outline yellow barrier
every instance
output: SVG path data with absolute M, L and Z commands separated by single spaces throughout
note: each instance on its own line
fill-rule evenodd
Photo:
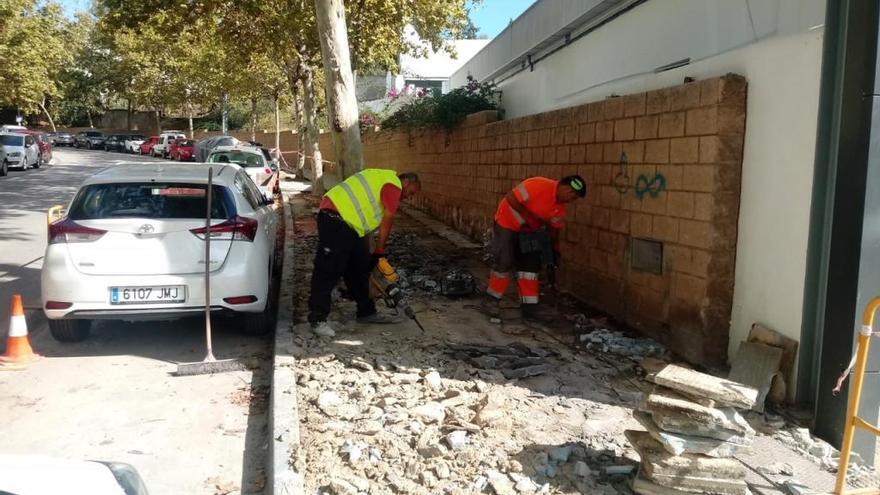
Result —
M 835 489 L 834 494 L 839 495 L 870 494 L 880 494 L 880 490 L 874 488 L 851 490 L 846 490 L 846 479 L 853 441 L 856 428 L 860 428 L 880 437 L 880 428 L 867 422 L 858 416 L 863 382 L 867 363 L 875 313 L 880 307 L 880 297 L 876 297 L 868 303 L 863 316 L 863 324 L 860 330 L 857 347 L 856 363 L 847 415 Z
M 57 220 L 63 216 L 61 213 L 65 207 L 62 205 L 57 205 L 50 208 L 47 212 L 47 223 L 50 224 Z

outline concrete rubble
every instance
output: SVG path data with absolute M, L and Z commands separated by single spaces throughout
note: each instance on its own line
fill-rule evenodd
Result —
M 747 492 L 742 466 L 733 457 L 750 453 L 757 430 L 766 441 L 785 431 L 789 442 L 801 450 L 834 459 L 833 455 L 801 432 L 785 428 L 788 422 L 772 415 L 744 414 L 758 395 L 748 387 L 668 364 L 669 354 L 659 343 L 614 329 L 605 318 L 565 308 L 569 326 L 554 335 L 502 317 L 496 324 L 475 308 L 477 297 L 443 298 L 441 285 L 448 273 L 470 273 L 480 282 L 488 272 L 449 249 L 446 243 L 412 227 L 412 220 L 401 218 L 389 243 L 389 259 L 403 277 L 403 285 L 427 332 L 423 333 L 410 323 L 388 326 L 353 324 L 354 304 L 343 296 L 334 303 L 335 339 L 319 338 L 307 331 L 305 320 L 311 259 L 315 246 L 314 219 L 306 214 L 297 237 L 297 274 L 294 340 L 301 446 L 291 461 L 310 494 L 541 494 L 673 494 L 718 493 L 734 495 Z M 783 464 L 766 467 L 782 474 L 793 471 Z M 792 461 L 797 478 L 803 467 Z
M 737 408 L 747 411 L 753 408 L 758 391 L 740 384 L 670 364 L 649 376 L 658 386 L 646 396 L 634 414 L 635 419 L 645 427 L 646 431 L 627 430 L 626 435 L 630 443 L 640 456 L 640 470 L 633 484 L 633 491 L 646 495 L 674 493 L 709 493 L 727 495 L 746 495 L 749 491 L 745 481 L 746 471 L 743 465 L 731 456 L 749 447 L 755 437 L 755 431 Z

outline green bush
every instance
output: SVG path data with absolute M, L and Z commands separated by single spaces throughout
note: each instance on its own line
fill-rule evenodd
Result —
M 458 125 L 470 114 L 487 110 L 499 110 L 501 94 L 492 83 L 480 83 L 468 75 L 468 83 L 464 86 L 453 90 L 446 94 L 434 92 L 416 99 L 402 107 L 383 121 L 381 125 L 382 129 L 440 128 L 450 130 Z

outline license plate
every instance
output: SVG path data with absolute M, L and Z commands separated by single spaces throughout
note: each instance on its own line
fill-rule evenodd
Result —
M 147 304 L 178 303 L 185 302 L 186 298 L 186 286 L 182 285 L 175 285 L 171 286 L 154 286 L 132 287 L 110 287 L 110 304 L 116 304 L 120 305 L 129 304 Z

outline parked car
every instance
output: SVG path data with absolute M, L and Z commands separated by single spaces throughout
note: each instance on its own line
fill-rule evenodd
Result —
M 271 163 L 267 162 L 260 148 L 249 146 L 236 145 L 238 146 L 219 146 L 214 149 L 209 156 L 207 162 L 210 163 L 233 163 L 242 167 L 264 194 L 267 197 L 272 197 L 273 191 L 268 190 L 268 185 L 269 181 L 275 172 L 272 167 Z
M 20 168 L 24 170 L 31 167 L 37 168 L 41 165 L 40 160 L 40 152 L 38 144 L 35 137 L 29 134 L 19 133 L 0 133 L 0 144 L 3 148 L 5 153 L 4 160 L 5 169 L 13 167 Z
M 99 131 L 82 131 L 76 134 L 74 146 L 77 148 L 97 149 L 102 148 L 106 139 L 103 133 Z
M 49 139 L 51 143 L 55 146 L 73 146 L 75 142 L 75 138 L 72 134 L 64 132 L 58 132 L 54 133 L 49 133 Z
M 30 135 L 36 139 L 39 149 L 39 158 L 41 164 L 48 164 L 52 158 L 52 145 L 45 132 L 37 130 L 27 130 L 23 132 Z
M 192 161 L 194 157 L 194 145 L 196 141 L 184 138 L 174 140 L 170 147 L 169 155 L 172 160 L 183 161 Z
M 19 125 L 12 125 L 8 124 L 0 126 L 0 133 L 14 133 L 24 131 L 28 130 L 26 127 Z
M 4 147 L 0 144 L 0 177 L 4 177 L 8 175 L 8 163 L 6 160 L 6 156 Z
M 128 136 L 123 134 L 113 134 L 106 139 L 104 143 L 104 151 L 111 151 L 120 152 L 124 151 L 124 143 Z
M 127 137 L 124 141 L 124 151 L 131 153 L 140 153 L 139 149 L 141 144 L 146 140 L 146 137 L 140 134 L 132 134 Z
M 221 135 L 219 136 L 213 136 L 196 142 L 195 149 L 195 161 L 200 162 L 205 162 L 213 149 L 218 146 L 233 146 L 239 144 L 240 142 L 236 137 Z
M 148 491 L 138 471 L 131 464 L 109 461 L 77 460 L 25 454 L 0 454 L 0 494 L 36 495 L 62 493 L 73 494 L 108 495 L 147 495 Z
M 166 158 L 169 157 L 171 144 L 178 139 L 185 139 L 187 136 L 180 131 L 167 131 L 160 134 L 160 138 L 158 143 L 156 143 L 152 149 L 152 154 L 153 156 Z
M 159 142 L 160 136 L 151 136 L 150 138 L 144 141 L 139 145 L 138 149 L 139 155 L 152 155 L 152 151 L 154 146 Z
M 239 316 L 245 333 L 260 334 L 270 331 L 274 326 L 270 286 L 280 258 L 276 248 L 278 221 L 275 211 L 242 169 L 235 165 L 203 164 L 131 163 L 108 168 L 87 179 L 77 192 L 63 217 L 48 225 L 48 240 L 42 272 L 42 296 L 51 334 L 61 342 L 80 341 L 88 337 L 91 320 L 105 318 L 129 320 L 168 319 L 196 315 L 204 311 L 205 234 L 211 234 L 211 296 L 209 304 L 217 313 Z M 209 167 L 214 169 L 211 228 L 205 228 L 206 194 Z

